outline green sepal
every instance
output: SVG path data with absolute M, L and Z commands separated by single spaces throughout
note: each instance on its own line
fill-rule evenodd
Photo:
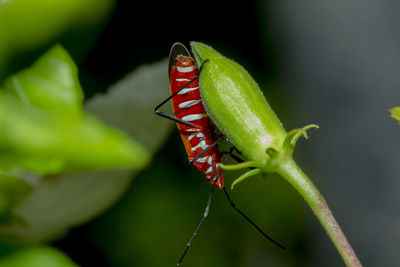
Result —
M 246 168 L 262 168 L 265 164 L 266 161 L 245 161 L 247 162 L 243 162 L 233 165 L 226 165 L 222 164 L 220 165 L 223 169 L 228 170 L 238 170 Z
M 251 170 L 245 173 L 238 178 L 233 182 L 232 182 L 231 186 L 231 190 L 233 189 L 235 185 L 248 178 L 252 176 L 256 175 L 263 172 L 262 171 L 261 169 L 254 169 L 252 170 Z
M 302 128 L 294 129 L 289 132 L 285 138 L 282 148 L 283 150 L 289 152 L 291 156 L 292 155 L 294 151 L 295 146 L 300 137 L 305 137 L 303 138 L 308 139 L 308 136 L 307 131 L 314 128 L 318 130 L 319 126 L 314 124 L 312 124 L 306 126 Z
M 281 150 L 278 150 L 272 147 L 267 148 L 265 152 L 267 156 L 268 156 L 266 160 L 252 161 L 243 162 L 238 164 L 232 165 L 220 165 L 225 170 L 238 170 L 248 168 L 256 168 L 249 171 L 245 173 L 235 180 L 231 186 L 231 190 L 236 185 L 250 177 L 260 173 L 262 174 L 271 173 L 277 173 L 281 166 L 287 162 L 287 161 L 291 161 L 295 146 L 300 137 L 308 138 L 307 131 L 314 128 L 318 128 L 319 127 L 313 124 L 301 128 L 295 129 L 289 132 L 286 136 L 281 146 Z

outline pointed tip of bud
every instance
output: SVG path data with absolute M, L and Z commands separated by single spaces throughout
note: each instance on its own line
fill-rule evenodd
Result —
M 215 59 L 217 57 L 222 57 L 219 53 L 210 46 L 200 42 L 191 41 L 193 42 L 190 42 L 192 52 L 195 58 L 197 63 L 200 64 L 207 59 L 211 58 Z

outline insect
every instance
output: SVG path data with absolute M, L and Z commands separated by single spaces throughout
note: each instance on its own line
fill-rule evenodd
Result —
M 184 45 L 180 43 L 175 43 L 172 47 L 170 52 L 168 72 L 170 80 L 170 96 L 158 105 L 155 109 L 156 114 L 176 122 L 188 156 L 189 162 L 206 175 L 206 179 L 211 182 L 211 190 L 203 217 L 195 230 L 178 262 L 179 266 L 185 256 L 194 238 L 197 234 L 201 225 L 207 217 L 209 210 L 213 193 L 215 188 L 223 190 L 231 206 L 259 231 L 262 235 L 273 243 L 282 248 L 284 247 L 267 235 L 251 220 L 241 211 L 235 205 L 224 186 L 222 171 L 220 165 L 223 155 L 226 155 L 224 163 L 231 157 L 240 162 L 242 161 L 239 157 L 232 153 L 235 148 L 233 147 L 227 152 L 220 152 L 218 148 L 218 143 L 223 140 L 227 140 L 227 137 L 215 135 L 215 127 L 212 123 L 203 105 L 200 93 L 199 84 L 199 75 L 204 64 L 208 64 L 206 59 L 199 68 Z M 171 100 L 175 117 L 158 109 L 170 100 Z

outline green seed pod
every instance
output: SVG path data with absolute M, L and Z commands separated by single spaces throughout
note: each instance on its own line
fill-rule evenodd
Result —
M 206 60 L 200 75 L 200 87 L 203 103 L 211 119 L 225 136 L 229 138 L 240 151 L 247 157 L 252 160 L 262 160 L 268 158 L 266 151 L 267 148 L 273 148 L 279 151 L 285 138 L 286 133 L 281 123 L 267 102 L 263 94 L 257 84 L 245 69 L 237 63 L 223 56 L 209 46 L 196 42 L 191 43 L 192 50 L 198 64 L 200 65 Z

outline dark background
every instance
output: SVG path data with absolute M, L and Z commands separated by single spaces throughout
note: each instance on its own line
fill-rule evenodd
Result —
M 273 51 L 268 51 L 271 45 L 267 38 L 266 25 L 260 24 L 259 17 L 263 12 L 259 7 L 263 5 L 253 0 L 246 3 L 233 3 L 227 4 L 223 2 L 213 1 L 192 2 L 188 1 L 165 3 L 118 1 L 114 13 L 95 46 L 81 64 L 82 76 L 88 75 L 87 86 L 83 83 L 83 88 L 94 88 L 103 91 L 129 71 L 140 65 L 157 61 L 168 56 L 170 48 L 174 42 L 178 41 L 186 45 L 191 41 L 195 40 L 207 43 L 218 49 L 223 49 L 229 57 L 238 56 L 243 60 L 243 64 L 247 62 L 253 73 L 265 77 L 266 72 L 270 78 L 274 76 L 275 63 L 273 57 Z M 260 36 L 262 31 L 266 36 Z

